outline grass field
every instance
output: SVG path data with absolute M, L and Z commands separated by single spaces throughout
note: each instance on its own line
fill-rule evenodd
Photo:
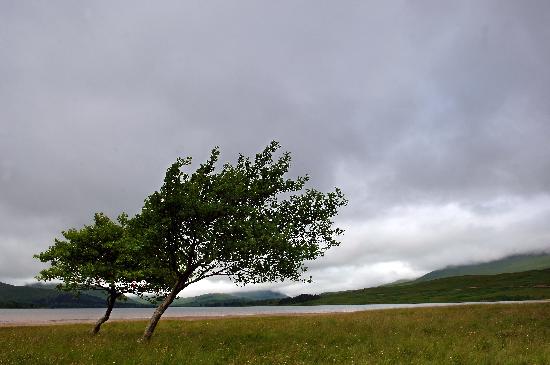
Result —
M 550 364 L 550 303 L 481 305 L 450 307 L 388 310 L 329 315 L 256 317 L 187 321 L 169 320 L 161 322 L 151 342 L 146 344 L 136 343 L 146 322 L 122 322 L 106 324 L 99 336 L 91 337 L 88 333 L 91 324 L 81 324 L 35 327 L 0 327 L 0 364 L 542 364 Z

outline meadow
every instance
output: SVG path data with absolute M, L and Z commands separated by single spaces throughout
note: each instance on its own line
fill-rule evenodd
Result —
M 321 315 L 253 317 L 197 320 L 162 320 L 150 343 L 137 343 L 145 325 L 145 321 L 107 323 L 97 337 L 89 336 L 90 324 L 80 324 L 26 327 L 0 327 L 0 364 L 405 364 L 550 364 L 550 302 L 546 303 L 473 305 L 468 306 L 387 310 Z

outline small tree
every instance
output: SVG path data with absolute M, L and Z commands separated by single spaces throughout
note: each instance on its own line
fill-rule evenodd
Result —
M 58 280 L 63 281 L 56 287 L 60 290 L 71 291 L 77 294 L 84 290 L 98 290 L 105 291 L 107 295 L 106 302 L 107 308 L 104 316 L 99 319 L 93 328 L 92 333 L 97 335 L 102 324 L 108 320 L 116 300 L 125 299 L 124 293 L 134 293 L 138 294 L 147 289 L 143 282 L 138 282 L 139 272 L 137 268 L 132 241 L 124 238 L 127 224 L 127 216 L 123 214 L 119 216 L 117 222 L 112 221 L 109 217 L 101 213 L 96 213 L 94 217 L 94 224 L 78 230 L 72 229 L 62 232 L 64 240 L 55 239 L 55 244 L 45 251 L 33 256 L 43 262 L 50 262 L 52 266 L 41 271 L 36 279 L 45 281 Z
M 227 276 L 237 284 L 269 282 L 287 279 L 299 280 L 306 269 L 304 262 L 322 256 L 327 249 L 340 243 L 334 239 L 344 231 L 333 227 L 332 219 L 347 202 L 340 190 L 325 194 L 313 189 L 302 190 L 309 177 L 299 177 L 295 180 L 283 178 L 290 166 L 291 156 L 287 151 L 274 161 L 273 155 L 279 148 L 278 142 L 272 142 L 264 151 L 256 155 L 254 160 L 239 154 L 236 165 L 226 164 L 217 172 L 215 167 L 219 154 L 218 148 L 213 149 L 209 159 L 190 175 L 182 172 L 181 168 L 190 164 L 191 158 L 179 159 L 168 169 L 161 189 L 147 198 L 141 213 L 135 217 L 130 225 L 135 234 L 141 241 L 143 254 L 156 278 L 147 279 L 164 292 L 164 298 L 154 313 L 143 335 L 142 340 L 149 339 L 164 312 L 183 289 L 196 282 L 212 276 Z

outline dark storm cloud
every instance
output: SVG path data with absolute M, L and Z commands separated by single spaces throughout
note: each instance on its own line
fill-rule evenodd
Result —
M 124 210 L 135 214 L 145 196 L 159 186 L 164 170 L 177 156 L 190 155 L 201 161 L 215 144 L 222 147 L 222 159 L 232 160 L 238 152 L 254 153 L 274 138 L 294 154 L 294 174 L 310 173 L 314 185 L 326 190 L 341 185 L 351 201 L 339 220 L 348 229 L 343 245 L 312 266 L 322 291 L 324 278 L 334 274 L 348 286 L 374 283 L 452 263 L 489 259 L 520 251 L 547 249 L 549 232 L 543 223 L 549 217 L 550 161 L 549 135 L 550 55 L 549 7 L 547 2 L 469 1 L 452 4 L 438 1 L 378 3 L 372 2 L 164 2 L 4 2 L 0 3 L 0 244 L 2 248 L 0 280 L 22 280 L 33 276 L 39 267 L 30 256 L 46 247 L 62 229 L 87 223 L 95 210 L 115 215 Z M 373 281 L 349 280 L 349 276 L 367 277 L 371 272 Z M 289 290 L 307 290 L 293 285 Z

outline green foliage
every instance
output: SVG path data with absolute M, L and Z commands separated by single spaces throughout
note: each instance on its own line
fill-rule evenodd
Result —
M 139 273 L 139 267 L 134 255 L 136 251 L 133 245 L 133 241 L 126 236 L 126 228 L 128 221 L 126 214 L 121 214 L 116 222 L 100 212 L 94 215 L 94 224 L 78 229 L 72 229 L 62 232 L 64 239 L 55 239 L 55 244 L 45 251 L 35 256 L 41 261 L 50 263 L 50 267 L 41 271 L 36 279 L 45 281 L 60 280 L 61 282 L 57 287 L 62 290 L 77 292 L 85 290 L 104 290 L 119 298 L 122 293 L 138 293 L 145 289 Z
M 550 303 L 539 304 L 483 305 L 437 308 L 421 308 L 300 316 L 285 316 L 230 318 L 191 321 L 179 320 L 167 320 L 161 323 L 155 338 L 149 343 L 136 346 L 135 340 L 145 323 L 140 321 L 117 322 L 105 325 L 105 331 L 94 338 L 87 335 L 87 324 L 29 327 L 0 327 L 0 364 L 237 364 L 486 364 L 550 364 Z
M 399 303 L 434 303 L 492 301 L 550 299 L 550 269 L 493 275 L 483 275 L 461 276 L 403 285 L 386 286 L 338 292 L 324 293 L 318 297 L 298 303 L 302 305 L 341 304 L 376 304 Z
M 214 276 L 227 276 L 237 284 L 269 282 L 279 280 L 302 280 L 301 276 L 306 270 L 304 262 L 321 256 L 331 247 L 340 245 L 336 238 L 344 232 L 334 227 L 332 219 L 347 202 L 339 188 L 325 194 L 313 189 L 303 189 L 309 177 L 299 177 L 294 180 L 283 177 L 289 170 L 291 158 L 287 151 L 275 160 L 273 155 L 279 148 L 278 142 L 273 142 L 253 159 L 239 155 L 236 165 L 226 164 L 217 171 L 216 166 L 219 156 L 219 148 L 213 148 L 209 159 L 189 175 L 181 170 L 191 163 L 191 158 L 179 159 L 168 168 L 162 187 L 147 198 L 140 214 L 129 220 L 125 214 L 119 216 L 118 223 L 101 214 L 96 214 L 94 225 L 62 232 L 65 240 L 57 240 L 47 251 L 35 256 L 43 262 L 51 262 L 51 267 L 42 271 L 37 278 L 41 280 L 62 280 L 59 289 L 77 291 L 95 289 L 108 291 L 106 315 L 96 323 L 93 333 L 98 333 L 100 325 L 108 319 L 116 299 L 127 291 L 141 295 L 147 291 L 158 295 L 152 299 L 164 298 L 155 312 L 143 336 L 143 341 L 150 338 L 161 316 L 180 291 L 195 282 Z
M 304 262 L 321 256 L 328 249 L 339 244 L 336 238 L 344 231 L 333 227 L 332 219 L 337 213 L 338 208 L 347 203 L 340 189 L 326 194 L 313 189 L 303 189 L 309 177 L 299 177 L 294 180 L 284 178 L 290 166 L 290 153 L 283 153 L 278 159 L 274 159 L 274 154 L 279 148 L 278 143 L 273 142 L 253 159 L 239 155 L 236 165 L 226 164 L 216 170 L 219 153 L 217 148 L 213 149 L 209 159 L 190 174 L 184 173 L 181 169 L 191 164 L 191 158 L 179 159 L 168 169 L 162 188 L 147 198 L 141 213 L 131 220 L 130 226 L 140 243 L 153 277 L 151 281 L 155 286 L 163 288 L 166 293 L 180 290 L 193 283 L 211 276 L 224 275 L 239 284 L 264 282 L 288 279 L 301 281 L 301 275 L 306 269 Z

